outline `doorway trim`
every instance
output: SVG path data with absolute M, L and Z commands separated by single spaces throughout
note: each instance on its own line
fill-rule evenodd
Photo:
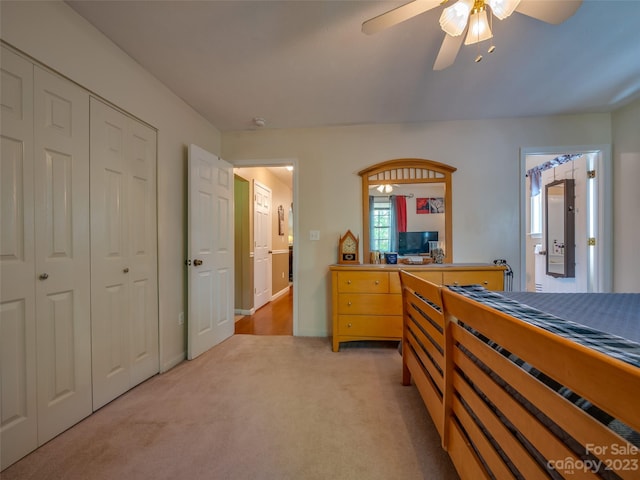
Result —
M 299 212 L 298 183 L 299 162 L 297 158 L 280 158 L 276 159 L 252 159 L 236 160 L 232 162 L 234 167 L 252 168 L 253 167 L 271 167 L 293 165 L 292 180 L 292 190 L 294 210 Z M 293 215 L 293 260 L 292 264 L 293 280 L 293 309 L 292 313 L 293 331 L 293 336 L 298 336 L 299 327 L 298 314 L 298 307 L 299 303 L 298 294 L 300 290 L 298 286 L 299 277 L 298 273 L 299 257 L 299 246 L 300 242 L 298 213 Z
M 597 243 L 598 253 L 598 271 L 600 272 L 597 291 L 612 292 L 613 223 L 612 218 L 613 177 L 612 173 L 611 144 L 597 144 L 595 145 L 553 146 L 547 147 L 521 147 L 520 152 L 520 253 L 520 290 L 526 289 L 526 246 L 527 224 L 526 207 L 527 209 L 526 187 L 527 157 L 538 155 L 561 155 L 569 153 L 597 154 L 599 159 L 597 167 L 598 183 L 597 199 L 598 219 Z

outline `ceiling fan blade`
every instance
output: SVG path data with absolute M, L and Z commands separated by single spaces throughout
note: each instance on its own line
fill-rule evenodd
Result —
M 582 3 L 582 0 L 551 1 L 547 0 L 522 0 L 515 11 L 550 24 L 560 24 L 575 14 Z
M 362 32 L 369 35 L 373 34 L 402 22 L 436 7 L 442 3 L 442 0 L 415 0 L 387 12 L 366 21 L 362 25 Z
M 435 62 L 433 68 L 436 71 L 445 69 L 453 64 L 461 47 L 464 38 L 464 34 L 453 36 L 446 34 Z

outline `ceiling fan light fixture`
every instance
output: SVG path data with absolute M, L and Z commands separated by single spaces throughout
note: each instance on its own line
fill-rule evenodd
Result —
M 493 37 L 493 35 L 489 26 L 488 22 L 486 9 L 474 11 L 470 18 L 468 32 L 464 44 L 469 45 L 481 42 L 489 39 Z
M 393 190 L 393 186 L 389 184 L 380 184 L 377 188 L 376 186 L 376 190 L 381 193 L 391 193 Z
M 512 14 L 519 4 L 521 0 L 486 0 L 487 3 L 491 8 L 492 13 L 499 19 L 502 20 L 508 17 Z
M 474 0 L 460 0 L 443 11 L 440 18 L 440 25 L 443 31 L 452 36 L 457 36 L 463 33 L 468 21 L 471 10 L 474 4 Z

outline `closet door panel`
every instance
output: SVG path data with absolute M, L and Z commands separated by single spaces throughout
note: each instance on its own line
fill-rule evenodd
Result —
M 94 409 L 98 408 L 159 371 L 158 340 L 156 198 L 155 176 L 156 154 L 156 132 L 97 100 L 91 99 L 91 198 L 93 355 Z M 120 310 L 116 313 L 115 302 L 110 308 L 106 305 L 117 293 Z
M 91 235 L 92 331 L 93 409 L 96 410 L 129 389 L 130 380 L 129 357 L 129 289 L 130 267 L 128 263 L 129 248 L 128 241 L 128 180 L 125 150 L 127 131 L 126 117 L 101 102 L 91 99 Z
M 33 170 L 33 65 L 2 46 L 0 70 L 0 203 L 1 207 L 0 246 L 0 402 L 2 406 L 0 424 L 0 470 L 12 464 L 37 446 L 35 291 Z
M 156 180 L 156 131 L 134 120 L 129 118 L 128 156 L 131 202 L 129 211 L 131 252 L 130 258 L 131 268 L 131 371 L 132 386 L 159 372 L 158 321 L 157 273 Z
M 35 146 L 34 195 L 37 207 L 35 215 L 35 240 L 37 338 L 38 358 L 38 443 L 42 444 L 91 413 L 91 374 L 89 226 L 89 193 L 88 94 L 74 85 L 36 66 L 34 70 L 34 142 Z

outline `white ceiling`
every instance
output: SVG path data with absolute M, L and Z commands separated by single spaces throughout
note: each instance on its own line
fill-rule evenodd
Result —
M 640 96 L 640 0 L 586 0 L 574 16 L 561 25 L 550 25 L 517 13 L 503 21 L 494 21 L 496 51 L 475 64 L 478 46 L 463 46 L 452 68 L 434 73 L 432 67 L 444 36 L 438 25 L 440 7 L 374 35 L 361 34 L 361 23 L 407 1 L 329 0 L 263 1 L 104 1 L 68 1 L 68 4 L 223 132 L 254 129 L 253 117 L 264 117 L 267 128 L 289 128 L 355 124 L 400 123 L 610 111 Z

